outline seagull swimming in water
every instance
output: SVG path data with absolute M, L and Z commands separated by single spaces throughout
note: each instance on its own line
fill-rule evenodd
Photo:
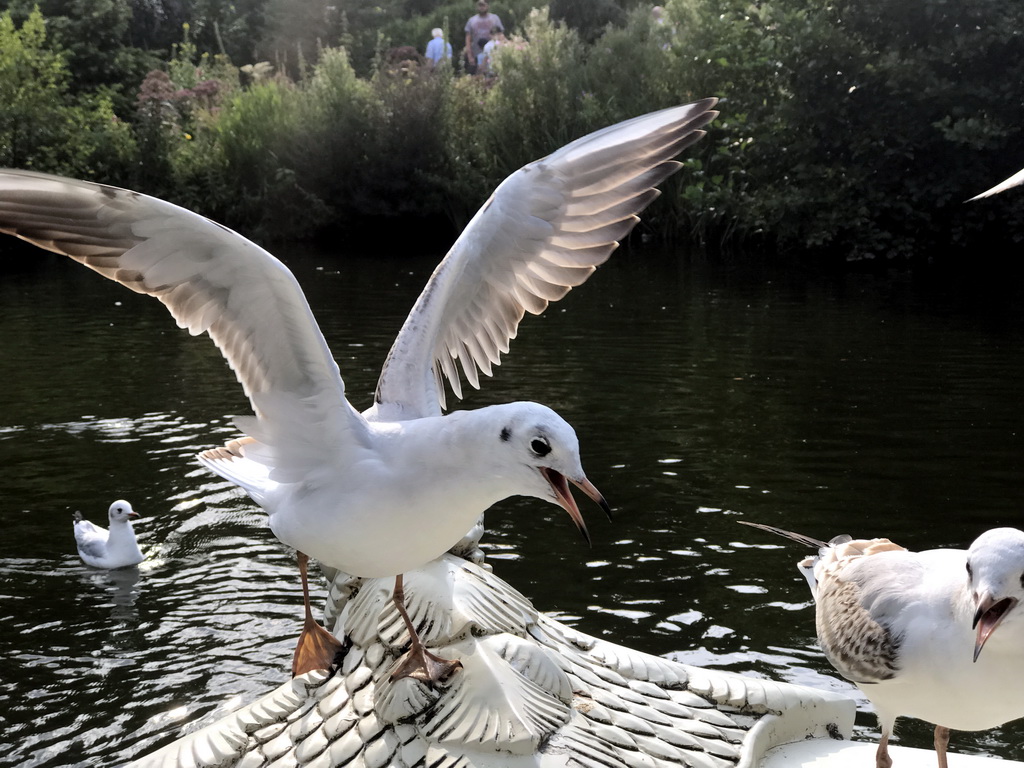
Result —
M 1024 531 L 1002 527 L 984 532 L 966 549 L 937 549 L 912 553 L 887 539 L 854 540 L 846 534 L 825 542 L 770 526 L 739 521 L 819 549 L 817 554 L 798 563 L 815 599 L 817 638 L 827 658 L 842 676 L 855 683 L 876 708 L 881 733 L 875 768 L 892 768 L 887 745 L 897 717 L 910 716 L 935 724 L 934 741 L 939 768 L 946 768 L 950 729 L 979 732 L 1024 716 L 1024 611 L 1019 605 L 1024 598 Z
M 116 569 L 136 565 L 145 559 L 139 548 L 131 520 L 139 517 L 128 501 L 118 500 L 111 504 L 108 511 L 109 531 L 84 519 L 80 512 L 74 512 L 74 534 L 78 552 L 84 563 L 95 568 Z
M 402 573 L 431 562 L 458 542 L 488 507 L 512 495 L 532 496 L 562 506 L 585 537 L 586 527 L 568 486 L 573 483 L 608 512 L 608 504 L 583 472 L 575 430 L 550 408 L 527 401 L 445 414 L 444 379 L 461 398 L 460 372 L 473 387 L 500 362 L 526 311 L 536 314 L 586 280 L 639 221 L 637 214 L 659 194 L 654 187 L 682 166 L 672 158 L 700 138 L 715 115 L 713 98 L 695 103 L 655 112 L 594 132 L 515 172 L 496 189 L 433 273 L 386 357 L 372 406 L 361 414 L 346 400 L 344 382 L 294 275 L 272 255 L 235 232 L 174 204 L 123 189 L 18 170 L 0 171 L 0 230 L 74 259 L 137 292 L 157 297 L 192 335 L 208 332 L 235 372 L 256 414 L 235 420 L 245 436 L 199 455 L 203 465 L 242 488 L 267 511 L 273 534 L 297 550 L 305 595 L 306 556 L 358 577 L 396 577 L 395 603 L 406 622 L 413 646 L 396 674 L 438 682 L 460 666 L 425 651 L 402 605 Z M 306 597 L 306 620 L 293 663 L 293 673 L 330 666 L 339 643 L 312 618 Z

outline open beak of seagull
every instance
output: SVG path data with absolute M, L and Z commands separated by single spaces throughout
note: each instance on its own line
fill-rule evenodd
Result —
M 593 484 L 584 477 L 578 479 L 568 478 L 552 468 L 540 467 L 540 471 L 550 485 L 558 503 L 566 510 L 574 523 L 589 545 L 591 545 L 591 539 L 582 516 L 567 483 L 571 482 L 579 488 L 591 499 L 603 509 L 607 516 L 611 520 L 611 508 L 603 496 Z
M 1012 597 L 1007 597 L 997 600 L 987 594 L 978 600 L 977 607 L 972 626 L 977 629 L 976 642 L 974 653 L 974 661 L 976 662 L 986 642 L 1004 618 L 1017 604 L 1018 600 Z

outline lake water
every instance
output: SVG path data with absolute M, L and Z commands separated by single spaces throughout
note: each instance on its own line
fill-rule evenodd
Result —
M 660 252 L 621 251 L 586 284 L 538 318 L 527 318 L 505 364 L 462 402 L 465 407 L 529 398 L 556 407 L 580 434 L 585 470 L 615 508 L 614 523 L 581 498 L 594 543 L 586 547 L 561 509 L 532 500 L 509 500 L 488 513 L 484 544 L 496 572 L 546 611 L 584 632 L 691 663 L 849 692 L 816 648 L 810 594 L 794 566 L 803 549 L 736 524 L 739 519 L 770 523 L 826 539 L 836 534 L 886 535 L 909 547 L 966 546 L 980 531 L 999 525 L 1022 526 L 1024 307 L 1013 285 L 968 287 L 956 279 L 924 279 L 904 273 L 799 276 L 781 267 L 753 270 Z M 193 455 L 236 434 L 229 417 L 249 411 L 238 385 L 210 341 L 179 331 L 159 303 L 121 288 L 69 261 L 32 250 L 29 262 L 0 267 L 0 464 L 4 469 L 0 547 L 0 730 L 9 746 L 0 755 L 0 766 L 117 766 L 176 738 L 198 721 L 208 722 L 285 682 L 302 612 L 292 553 L 274 539 L 259 508 L 197 465 Z M 437 259 L 352 258 L 285 247 L 278 251 L 302 282 L 358 408 L 367 407 L 387 348 Z M 136 526 L 147 559 L 137 570 L 103 573 L 83 566 L 75 553 L 70 516 L 75 509 L 104 526 L 107 506 L 126 497 L 144 517 Z M 1024 759 L 1020 724 L 979 734 L 953 734 L 953 749 Z M 929 747 L 931 727 L 902 720 L 899 743 Z M 875 722 L 863 700 L 857 735 L 874 738 Z

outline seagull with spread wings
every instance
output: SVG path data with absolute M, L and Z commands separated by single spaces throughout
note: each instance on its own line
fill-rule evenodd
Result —
M 405 322 L 383 366 L 372 407 L 361 413 L 345 398 L 345 384 L 294 275 L 271 254 L 231 230 L 176 205 L 132 191 L 19 170 L 0 171 L 0 230 L 75 260 L 137 292 L 156 296 L 191 334 L 209 333 L 238 377 L 256 415 L 235 421 L 245 436 L 199 455 L 203 465 L 242 488 L 267 511 L 273 534 L 298 551 L 306 603 L 306 620 L 293 665 L 294 673 L 328 666 L 339 643 L 310 616 L 305 578 L 306 556 L 358 577 L 396 577 L 395 603 L 407 623 L 413 646 L 395 674 L 439 682 L 458 668 L 458 662 L 438 658 L 424 649 L 402 605 L 402 573 L 426 564 L 456 544 L 488 507 L 512 495 L 532 496 L 563 506 L 584 536 L 587 529 L 569 488 L 571 482 L 608 511 L 607 503 L 583 472 L 575 430 L 550 408 L 527 401 L 445 413 L 444 380 L 461 397 L 460 373 L 474 388 L 500 361 L 526 312 L 536 314 L 586 280 L 639 221 L 637 214 L 658 195 L 657 185 L 681 166 L 673 158 L 703 135 L 703 129 L 716 115 L 714 98 L 695 103 L 655 112 L 594 132 L 511 174 L 483 205 L 434 272 Z

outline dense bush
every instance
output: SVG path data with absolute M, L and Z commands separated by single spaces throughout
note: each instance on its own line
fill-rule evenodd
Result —
M 820 5 L 797 1 L 751 5 L 735 0 L 670 0 L 669 8 L 679 30 L 672 47 L 689 62 L 680 72 L 701 91 L 722 96 L 723 119 L 716 124 L 719 148 L 707 144 L 698 149 L 722 177 L 729 197 L 708 200 L 717 209 L 726 209 L 734 232 L 745 237 L 761 232 L 770 244 L 792 249 L 827 249 L 853 259 L 884 257 L 933 257 L 995 238 L 1004 244 L 1024 237 L 1024 207 L 1006 198 L 992 204 L 965 206 L 961 202 L 1024 165 L 1024 90 L 1024 38 L 1018 32 L 1024 19 L 1024 6 L 981 0 L 947 3 L 942 0 L 861 0 Z
M 553 5 L 574 27 L 552 20 L 525 0 L 495 5 L 511 32 L 491 78 L 461 76 L 458 67 L 427 71 L 414 56 L 383 55 L 396 43 L 424 44 L 433 25 L 443 26 L 458 52 L 466 4 L 394 0 L 379 7 L 345 2 L 333 7 L 350 49 L 309 43 L 284 73 L 264 63 L 238 69 L 226 55 L 206 51 L 188 29 L 160 68 L 139 79 L 130 113 L 116 113 L 104 90 L 81 93 L 71 87 L 66 52 L 48 37 L 41 14 L 30 15 L 19 28 L 6 14 L 0 21 L 0 148 L 3 164 L 105 178 L 166 196 L 259 236 L 289 237 L 381 231 L 381 224 L 411 217 L 463 225 L 499 181 L 511 171 L 584 133 L 637 114 L 711 95 L 721 98 L 721 114 L 706 139 L 681 158 L 686 169 L 666 183 L 641 230 L 662 237 L 688 238 L 717 248 L 734 246 L 853 259 L 941 259 L 988 244 L 1006 245 L 1024 238 L 1024 207 L 1011 195 L 967 206 L 962 201 L 1024 166 L 1024 35 L 1024 6 L 985 0 L 856 0 L 836 0 L 829 5 L 802 0 L 666 0 L 664 16 L 655 17 L 647 4 L 605 1 L 609 26 L 581 23 L 571 2 Z
M 9 13 L 0 14 L 0 158 L 0 165 L 41 170 L 76 176 L 93 176 L 114 179 L 124 178 L 133 158 L 134 148 L 128 127 L 117 118 L 108 99 L 102 95 L 86 94 L 75 96 L 69 92 L 69 75 L 65 57 L 47 46 L 44 18 L 35 10 L 18 29 Z
M 46 32 L 50 49 L 60 52 L 67 64 L 66 89 L 75 96 L 101 95 L 112 104 L 118 115 L 124 115 L 131 107 L 135 91 L 146 72 L 158 65 L 163 57 L 137 47 L 133 40 L 133 4 L 127 0 L 0 0 L 0 12 L 9 12 L 16 25 L 21 25 L 36 11 L 46 19 Z M 175 40 L 181 31 L 176 25 Z

